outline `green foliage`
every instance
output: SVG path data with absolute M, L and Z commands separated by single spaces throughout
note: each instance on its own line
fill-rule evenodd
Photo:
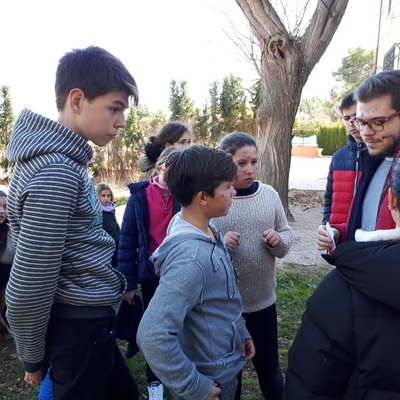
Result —
M 120 196 L 115 199 L 115 203 L 117 207 L 123 205 L 127 204 L 129 197 L 127 196 Z
M 338 101 L 334 101 L 325 99 L 321 99 L 317 97 L 314 97 L 301 100 L 298 111 L 297 118 L 305 118 L 311 120 L 317 120 L 319 123 L 324 122 L 328 123 L 331 122 L 335 122 L 341 117 L 338 108 L 339 104 Z
M 314 120 L 307 119 L 305 118 L 297 117 L 295 121 L 293 126 L 292 133 L 293 136 L 302 137 L 309 137 L 317 134 L 319 126 L 319 122 L 318 121 L 314 119 Z
M 1 179 L 8 178 L 11 176 L 12 169 L 10 164 L 5 156 L 5 151 L 6 147 L 9 142 L 11 135 L 13 125 L 15 118 L 12 108 L 12 103 L 10 93 L 10 88 L 4 85 L 0 88 L 0 167 L 2 171 L 2 175 Z
M 337 150 L 342 147 L 346 145 L 348 140 L 348 135 L 346 129 L 342 123 L 338 122 L 331 125 L 320 125 L 317 135 L 317 141 L 318 147 L 323 148 L 322 155 L 331 155 Z
M 219 89 L 220 85 L 218 81 L 213 81 L 210 85 L 209 93 L 210 95 L 210 114 L 211 118 L 210 135 L 210 143 L 216 143 L 219 139 L 221 135 L 221 131 L 222 129 L 219 118 L 220 112 L 220 108 Z
M 188 88 L 187 81 L 183 80 L 178 83 L 172 79 L 170 87 L 170 97 L 169 108 L 171 112 L 170 121 L 180 121 L 187 122 L 191 120 L 195 113 L 194 109 L 194 105 L 188 94 Z
M 195 119 L 195 123 L 193 129 L 194 134 L 198 142 L 199 142 L 205 145 L 212 145 L 211 136 L 211 117 L 210 110 L 206 103 L 202 110 L 196 108 L 195 114 L 196 118 Z
M 262 89 L 261 81 L 259 78 L 248 90 L 248 91 L 250 95 L 250 101 L 253 112 L 255 114 L 257 110 L 260 106 L 262 103 L 263 94 Z
M 252 122 L 252 115 L 248 113 L 245 93 L 242 84 L 242 79 L 230 75 L 225 77 L 223 81 L 220 97 L 220 105 L 219 103 L 221 122 L 221 129 L 224 133 L 228 133 L 236 131 L 247 132 Z
M 342 66 L 334 72 L 332 73 L 336 80 L 343 85 L 340 97 L 347 93 L 354 91 L 359 85 L 363 81 L 374 72 L 374 65 L 375 51 L 372 50 L 368 51 L 358 46 L 357 48 L 348 50 L 348 55 L 342 59 Z

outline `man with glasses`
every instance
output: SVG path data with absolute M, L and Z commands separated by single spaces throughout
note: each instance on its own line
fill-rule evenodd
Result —
M 367 163 L 364 170 L 363 175 L 352 203 L 347 223 L 343 225 L 334 225 L 332 229 L 335 243 L 353 240 L 356 229 L 361 229 L 365 231 L 371 231 L 379 229 L 394 229 L 394 223 L 388 208 L 388 191 L 390 175 L 394 156 L 399 152 L 400 130 L 400 70 L 395 71 L 385 71 L 368 78 L 360 85 L 354 95 L 357 102 L 357 112 L 353 123 L 359 130 L 370 155 L 377 158 L 376 162 Z M 317 229 L 317 242 L 319 250 L 325 250 L 333 246 L 332 240 L 324 224 Z

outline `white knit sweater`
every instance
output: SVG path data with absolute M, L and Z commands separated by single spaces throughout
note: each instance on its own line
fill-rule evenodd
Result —
M 275 257 L 283 258 L 288 252 L 293 240 L 293 233 L 287 221 L 278 193 L 270 186 L 258 182 L 258 188 L 255 193 L 247 196 L 237 196 L 233 198 L 233 203 L 228 215 L 215 219 L 224 235 L 229 231 L 235 231 L 241 233 L 241 244 L 231 251 L 232 261 L 238 272 L 239 287 L 243 300 L 243 309 L 245 313 L 254 312 L 264 309 L 275 303 L 276 299 L 275 293 L 276 281 Z M 265 245 L 262 240 L 262 234 L 267 229 L 274 229 L 279 235 L 281 239 L 281 244 L 274 248 Z

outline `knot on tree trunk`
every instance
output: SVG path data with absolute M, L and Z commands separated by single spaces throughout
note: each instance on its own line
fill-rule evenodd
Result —
M 286 57 L 284 51 L 286 46 L 286 42 L 285 39 L 280 36 L 273 36 L 269 41 L 267 47 L 269 56 L 276 60 L 282 60 Z

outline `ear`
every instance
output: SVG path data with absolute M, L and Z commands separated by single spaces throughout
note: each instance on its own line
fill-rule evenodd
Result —
M 388 193 L 388 198 L 389 204 L 388 206 L 390 210 L 396 209 L 397 207 L 397 198 L 393 192 L 392 191 L 390 187 Z
M 206 195 L 205 191 L 199 191 L 195 196 L 195 198 L 199 205 L 204 206 L 206 206 L 208 204 L 207 199 L 207 193 Z
M 85 98 L 84 93 L 81 89 L 77 88 L 71 90 L 68 97 L 68 101 L 71 109 L 74 113 L 79 114 L 81 113 L 82 109 L 82 100 Z
M 168 142 L 165 143 L 165 148 L 173 146 L 172 145 L 172 144 Z

